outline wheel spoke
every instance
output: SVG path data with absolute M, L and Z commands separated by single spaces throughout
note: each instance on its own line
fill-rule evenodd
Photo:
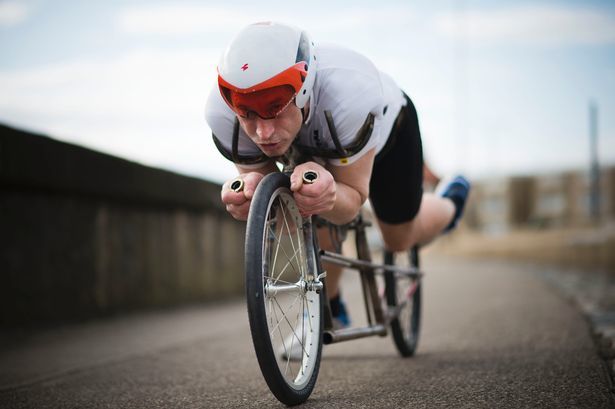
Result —
M 286 227 L 288 233 L 288 237 L 290 242 L 291 248 L 294 250 L 293 257 L 295 257 L 297 250 L 295 244 L 292 239 L 291 229 L 290 229 L 286 215 L 286 207 L 282 206 L 282 215 L 284 220 L 284 224 Z M 300 250 L 299 242 L 298 241 L 297 246 Z M 287 256 L 287 257 L 290 263 L 291 259 Z M 298 226 L 295 225 L 297 228 L 298 231 Z M 296 269 L 300 271 L 300 268 Z
M 273 315 L 275 316 L 277 324 L 276 327 L 277 328 L 284 351 L 285 356 L 290 356 L 289 351 L 286 346 L 285 343 L 284 337 L 282 333 L 281 328 L 279 328 L 279 322 L 280 322 L 277 317 L 277 314 L 274 307 L 273 310 Z M 270 339 L 274 340 L 274 337 L 272 337 L 272 332 L 276 331 L 275 330 L 270 333 Z M 273 301 L 272 299 L 272 303 L 273 305 Z
M 302 251 L 304 246 L 299 244 L 303 242 L 302 237 L 302 230 L 301 230 L 298 225 L 296 230 L 297 234 L 297 241 L 298 245 L 299 253 L 298 265 L 300 266 L 299 270 L 300 270 L 299 272 L 304 279 L 305 279 L 306 276 L 305 271 L 300 271 L 302 270 L 301 267 L 306 268 L 305 263 L 301 262 L 305 260 L 303 256 Z
M 292 257 L 288 257 L 288 256 L 285 250 L 282 247 L 282 250 L 287 257 L 288 261 L 282 269 L 282 271 L 278 274 L 278 278 L 277 276 L 275 280 L 276 283 L 284 272 L 285 272 L 289 265 L 293 266 L 295 271 L 298 269 L 293 265 L 291 260 L 294 258 L 296 258 L 297 251 L 296 250 Z
M 286 318 L 286 314 L 280 305 L 275 297 L 272 297 L 273 302 L 277 305 L 282 315 L 286 320 L 288 323 L 288 319 Z M 271 336 L 273 332 L 277 329 L 282 321 L 276 318 L 276 323 L 275 328 L 273 328 L 270 332 L 270 336 Z M 291 309 L 299 298 L 300 298 L 301 294 L 299 293 L 295 298 L 292 303 L 288 307 L 288 309 Z
M 286 316 L 287 315 L 284 315 L 284 319 L 288 324 L 291 329 L 292 329 L 293 339 L 295 338 L 300 342 L 302 349 L 305 354 L 309 356 L 308 352 L 305 349 L 305 347 L 302 343 L 301 345 L 301 340 L 297 335 L 294 329 L 295 328 L 290 322 Z M 277 301 L 276 299 L 275 302 L 280 310 L 281 310 L 281 307 Z
M 276 242 L 276 246 L 274 254 L 273 263 L 270 267 L 271 268 L 275 271 L 275 269 L 277 262 L 277 258 L 281 242 L 277 237 L 275 233 L 271 228 L 270 226 L 268 227 L 271 231 L 271 234 L 273 234 L 274 239 Z
M 277 259 L 280 248 L 286 257 L 287 262 L 280 272 L 275 280 L 276 282 L 282 275 L 290 265 L 296 270 L 301 270 L 301 260 L 297 257 L 297 253 L 301 254 L 301 245 L 296 250 L 294 244 L 290 235 L 290 229 L 288 226 L 288 222 L 286 219 L 285 214 L 286 213 L 282 212 L 284 219 L 285 224 L 289 233 L 289 240 L 294 251 L 294 253 L 290 257 L 283 246 L 281 246 L 282 241 L 280 237 L 278 237 L 270 226 L 268 226 L 270 232 L 276 240 L 276 247 L 272 267 L 274 271 L 277 265 Z M 295 266 L 293 263 L 293 259 L 296 261 L 299 267 Z M 303 275 L 301 271 L 299 275 Z
M 295 340 L 296 335 L 294 331 L 294 328 L 296 328 L 298 323 L 299 318 L 299 314 L 298 314 L 293 327 L 292 326 L 292 331 L 294 336 L 291 337 L 291 340 L 290 351 L 293 351 L 293 347 Z M 285 374 L 287 373 L 289 368 L 290 368 L 291 354 L 287 352 L 286 363 L 286 367 L 284 373 Z M 303 345 L 300 341 L 299 345 L 301 345 L 303 350 Z
M 298 285 L 298 283 L 296 282 L 292 282 L 279 279 L 276 280 L 274 277 L 268 276 L 263 276 L 264 280 L 268 280 L 272 281 L 274 285 L 279 283 L 291 285 Z

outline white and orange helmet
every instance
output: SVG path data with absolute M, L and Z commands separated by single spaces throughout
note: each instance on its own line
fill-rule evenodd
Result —
M 252 113 L 264 119 L 272 119 L 285 109 L 294 100 L 297 107 L 303 108 L 311 95 L 315 79 L 316 61 L 313 43 L 306 32 L 288 25 L 271 22 L 251 24 L 243 29 L 232 41 L 224 53 L 218 65 L 218 84 L 222 97 L 232 110 L 241 117 L 249 117 Z

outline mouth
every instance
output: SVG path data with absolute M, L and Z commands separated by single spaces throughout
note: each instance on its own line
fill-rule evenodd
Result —
M 281 143 L 278 142 L 274 143 L 263 143 L 259 144 L 259 146 L 262 150 L 267 151 L 273 150 L 277 148 L 280 144 Z

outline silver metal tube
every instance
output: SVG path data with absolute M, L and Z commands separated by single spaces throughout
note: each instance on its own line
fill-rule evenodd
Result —
M 365 267 L 374 269 L 376 274 L 381 274 L 385 271 L 390 271 L 404 276 L 416 278 L 422 277 L 423 273 L 414 267 L 406 267 L 384 264 L 378 264 L 356 259 L 345 257 L 338 254 L 326 251 L 321 251 L 321 260 L 348 267 L 355 268 L 361 268 Z
M 323 335 L 323 340 L 324 344 L 328 344 L 367 337 L 376 335 L 383 336 L 387 336 L 387 331 L 386 326 L 380 324 L 370 326 L 368 327 L 354 328 L 342 329 L 334 331 L 325 331 Z
M 315 291 L 319 294 L 322 290 L 324 286 L 321 281 L 302 281 L 295 284 L 266 284 L 264 291 L 266 297 L 272 297 L 284 293 L 291 293 L 311 291 Z
M 266 284 L 264 290 L 266 297 L 272 297 L 284 293 L 294 293 L 302 291 L 302 283 L 295 284 L 280 284 L 276 285 L 272 284 Z

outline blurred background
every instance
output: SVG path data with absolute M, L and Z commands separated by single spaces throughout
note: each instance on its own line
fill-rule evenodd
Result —
M 334 42 L 358 50 L 395 79 L 413 100 L 418 110 L 426 158 L 433 171 L 442 176 L 462 171 L 476 182 L 463 233 L 442 241 L 439 250 L 456 254 L 493 255 L 610 272 L 614 276 L 615 154 L 615 3 L 609 1 L 378 1 L 285 3 L 236 1 L 82 1 L 4 0 L 0 4 L 0 118 L 7 139 L 0 145 L 3 197 L 2 229 L 12 232 L 3 239 L 3 273 L 12 278 L 4 294 L 21 294 L 21 301 L 6 306 L 17 322 L 75 315 L 75 304 L 68 301 L 60 314 L 48 313 L 59 299 L 77 299 L 90 309 L 86 316 L 129 306 L 169 304 L 239 292 L 241 277 L 218 294 L 208 293 L 208 276 L 214 270 L 242 270 L 236 265 L 212 256 L 230 258 L 241 253 L 243 227 L 231 222 L 219 205 L 216 185 L 235 176 L 235 168 L 216 151 L 203 115 L 206 98 L 216 79 L 216 62 L 233 35 L 247 23 L 265 20 L 285 21 L 307 29 L 317 43 Z M 49 295 L 46 271 L 60 271 L 67 296 Z M 80 147 L 60 148 L 12 131 L 12 127 Z M 240 244 L 223 246 L 230 252 L 224 256 L 209 236 L 215 233 Z M 41 306 L 38 312 L 29 311 L 32 302 Z M 145 287 L 152 294 L 135 298 Z M 117 162 L 94 151 L 120 158 Z
M 599 114 L 599 161 L 604 164 L 615 162 L 615 5 L 609 1 L 436 1 L 430 2 L 384 1 L 375 6 L 370 1 L 334 2 L 313 1 L 304 7 L 273 2 L 258 5 L 247 1 L 214 2 L 210 1 L 112 1 L 97 3 L 74 1 L 0 1 L 0 119 L 5 123 L 47 133 L 55 137 L 140 162 L 220 182 L 234 175 L 233 167 L 216 153 L 203 114 L 206 97 L 216 78 L 216 64 L 226 44 L 243 25 L 262 20 L 280 20 L 307 28 L 316 42 L 333 42 L 361 51 L 395 79 L 417 104 L 428 159 L 436 172 L 445 173 L 462 170 L 472 177 L 586 169 L 589 161 L 589 107 L 592 102 Z

